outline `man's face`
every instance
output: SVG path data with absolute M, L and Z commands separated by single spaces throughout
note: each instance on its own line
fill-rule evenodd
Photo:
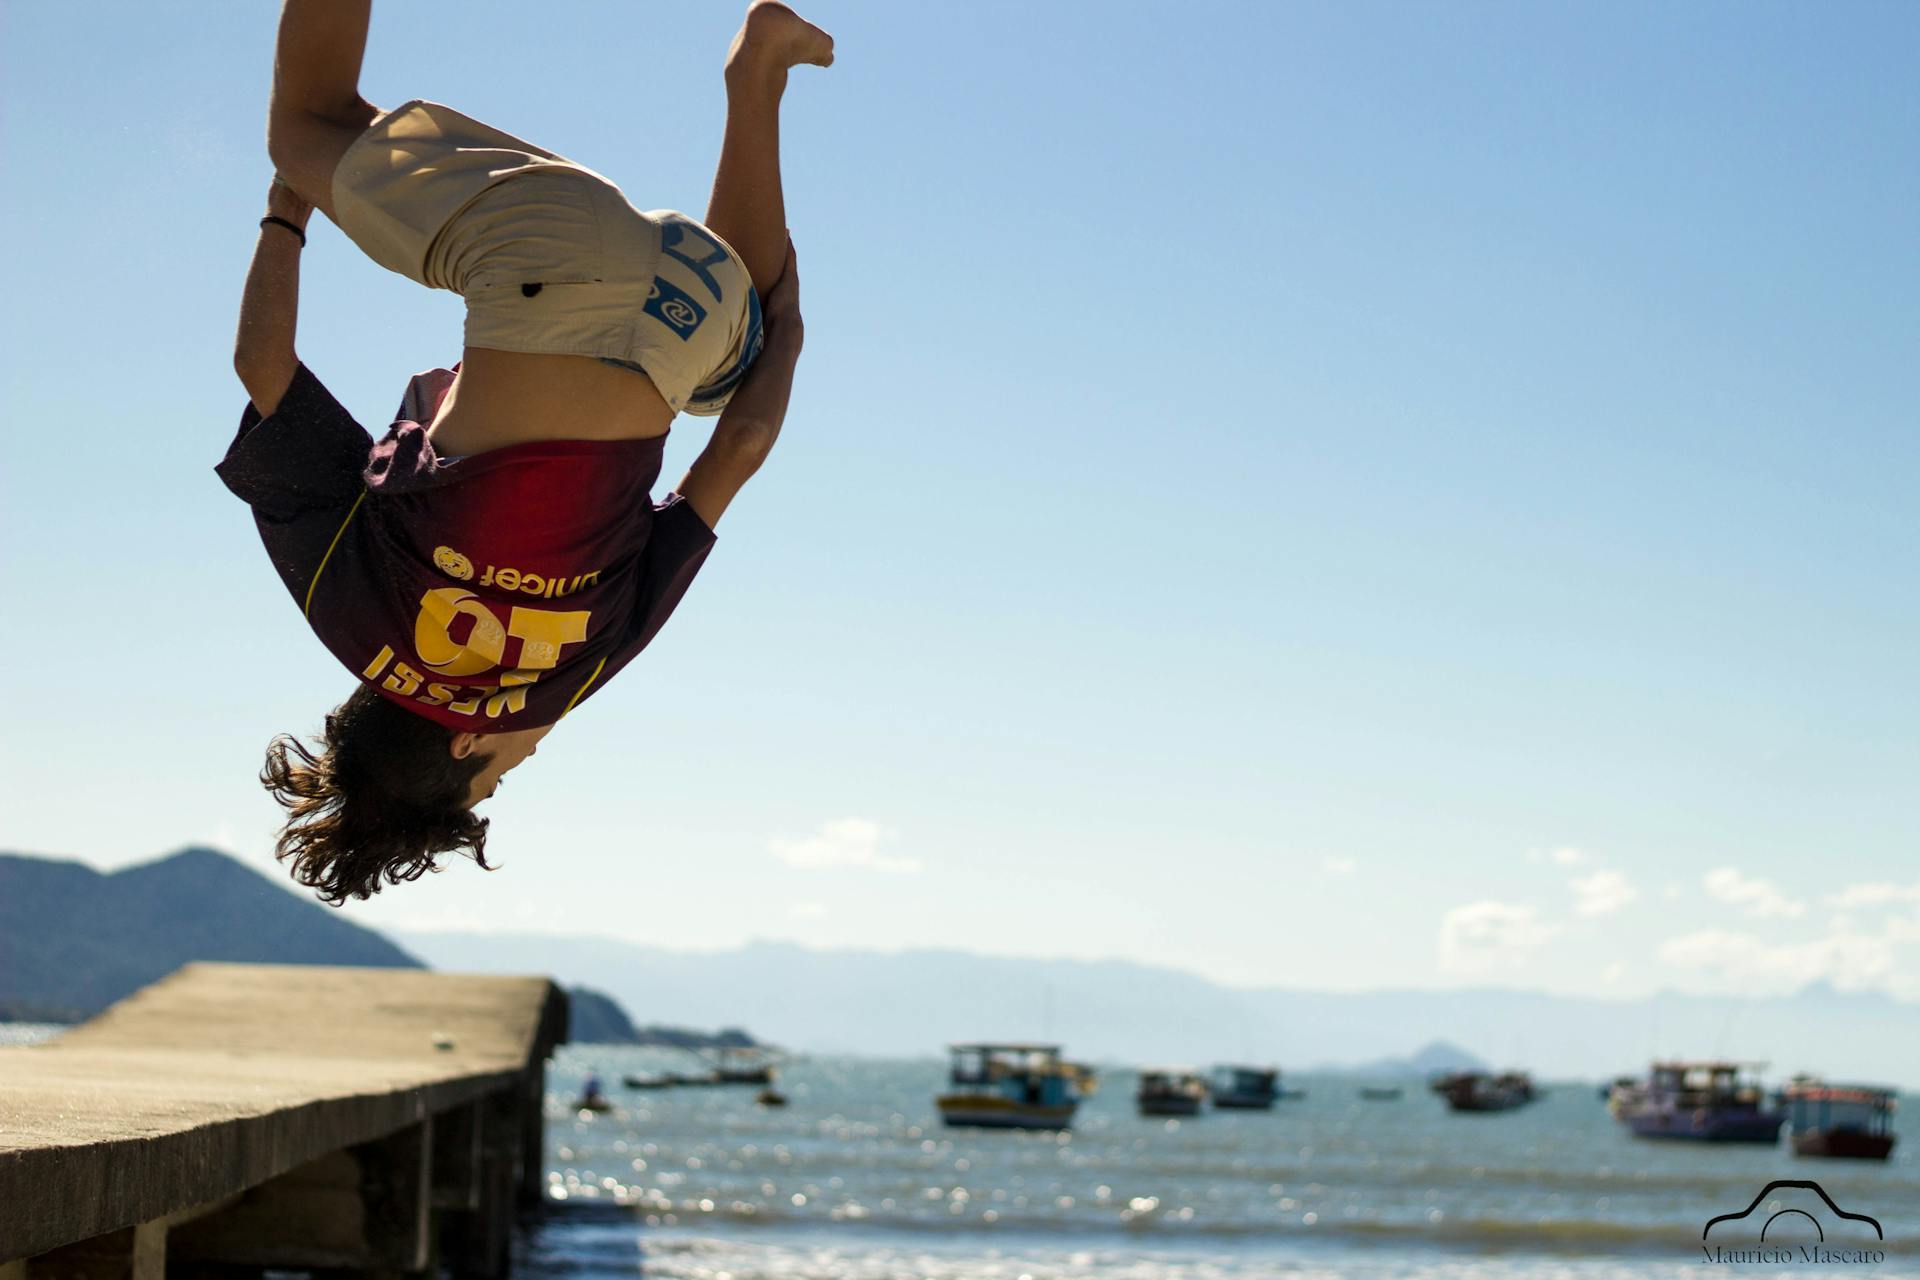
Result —
M 552 724 L 528 729 L 486 734 L 455 733 L 449 748 L 456 759 L 464 759 L 474 755 L 487 756 L 487 762 L 471 782 L 468 799 L 469 809 L 487 798 L 498 789 L 503 775 L 534 754 L 538 744 L 552 729 Z

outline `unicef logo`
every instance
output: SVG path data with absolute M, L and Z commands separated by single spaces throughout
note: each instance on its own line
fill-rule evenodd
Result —
M 464 581 L 469 580 L 473 573 L 473 567 L 468 558 L 450 547 L 444 545 L 436 548 L 433 558 L 436 567 L 454 579 Z

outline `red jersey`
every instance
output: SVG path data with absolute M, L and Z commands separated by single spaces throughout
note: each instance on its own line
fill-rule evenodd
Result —
M 552 724 L 601 687 L 650 642 L 684 594 L 716 539 L 698 515 L 676 494 L 656 507 L 649 494 L 661 467 L 664 440 L 548 441 L 512 446 L 450 461 L 437 458 L 426 430 L 455 375 L 439 368 L 413 378 L 393 426 L 377 444 L 302 363 L 274 415 L 263 418 L 250 402 L 217 474 L 250 507 L 268 555 L 313 630 L 339 661 L 382 694 L 451 729 L 494 732 Z

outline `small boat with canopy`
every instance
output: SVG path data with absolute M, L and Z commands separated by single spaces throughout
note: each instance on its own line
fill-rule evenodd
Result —
M 1482 1072 L 1457 1072 L 1449 1077 L 1443 1096 L 1451 1110 L 1460 1112 L 1487 1113 L 1511 1110 L 1536 1100 L 1537 1092 L 1529 1076 L 1523 1072 L 1512 1071 L 1498 1074 Z
M 1749 1073 L 1762 1065 L 1720 1061 L 1665 1061 L 1652 1063 L 1646 1082 L 1627 1089 L 1614 1089 L 1614 1117 L 1640 1137 L 1714 1142 L 1767 1144 L 1777 1142 L 1785 1117 Z
M 1208 1087 L 1204 1078 L 1189 1068 L 1158 1068 L 1140 1072 L 1136 1103 L 1139 1114 L 1149 1116 L 1193 1116 L 1199 1114 L 1208 1096 Z
M 1092 1073 L 1088 1068 L 1062 1060 L 1060 1045 L 1047 1044 L 982 1042 L 950 1045 L 949 1090 L 936 1098 L 936 1104 L 947 1126 L 1037 1130 L 1063 1130 L 1069 1128 L 1080 1100 L 1092 1091 Z
M 1897 1139 L 1892 1130 L 1892 1116 L 1897 1104 L 1894 1090 L 1879 1087 L 1831 1085 L 1817 1080 L 1791 1083 L 1782 1093 L 1795 1154 L 1801 1156 L 1887 1160 Z
M 1210 1083 L 1212 1105 L 1217 1109 L 1270 1110 L 1281 1095 L 1279 1070 L 1272 1067 L 1230 1064 L 1214 1067 Z

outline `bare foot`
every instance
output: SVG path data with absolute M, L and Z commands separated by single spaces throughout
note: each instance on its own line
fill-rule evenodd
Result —
M 753 0 L 742 27 L 733 40 L 727 60 L 729 74 L 739 70 L 783 73 L 790 67 L 801 64 L 828 66 L 834 61 L 834 41 L 829 34 L 803 19 L 788 6 L 775 0 Z

